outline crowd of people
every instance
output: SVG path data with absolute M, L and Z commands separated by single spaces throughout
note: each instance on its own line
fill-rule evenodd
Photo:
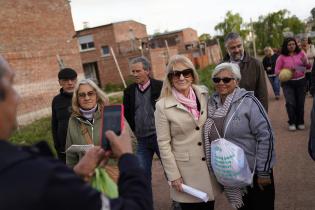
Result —
M 174 203 L 174 208 L 185 210 L 213 210 L 216 197 L 223 192 L 231 206 L 240 210 L 274 210 L 275 190 L 273 171 L 275 160 L 275 137 L 268 115 L 268 94 L 265 74 L 270 81 L 276 100 L 280 98 L 280 84 L 284 94 L 288 116 L 289 131 L 304 130 L 304 106 L 306 93 L 315 94 L 315 84 L 312 80 L 314 69 L 315 50 L 309 38 L 302 39 L 300 44 L 293 38 L 285 38 L 280 51 L 276 52 L 270 47 L 264 48 L 265 56 L 262 62 L 251 56 L 244 50 L 243 41 L 239 34 L 232 32 L 225 37 L 224 42 L 227 54 L 212 72 L 211 79 L 214 85 L 214 91 L 209 97 L 209 89 L 199 84 L 199 76 L 192 62 L 183 55 L 174 55 L 169 60 L 164 81 L 152 79 L 150 61 L 143 56 L 130 60 L 130 71 L 135 81 L 125 89 L 123 97 L 125 126 L 120 137 L 110 131 L 106 132 L 111 145 L 111 152 L 102 150 L 100 140 L 102 121 L 102 111 L 109 102 L 107 95 L 90 79 L 77 80 L 77 73 L 71 68 L 62 69 L 58 74 L 60 93 L 54 97 L 52 104 L 52 128 L 54 144 L 59 161 L 54 159 L 46 144 L 42 143 L 28 147 L 14 146 L 5 141 L 0 141 L 0 196 L 0 205 L 0 209 L 138 209 L 153 210 L 152 185 L 152 161 L 155 153 L 159 159 L 164 171 L 165 178 L 170 186 L 170 196 Z M 251 175 L 251 181 L 245 185 L 229 185 L 218 179 L 213 159 L 213 143 L 223 139 L 239 148 L 243 153 Z M 4 59 L 0 56 L 0 107 L 4 109 L 0 117 L 0 139 L 7 140 L 16 126 L 16 108 L 20 98 L 12 86 L 14 72 Z M 111 199 L 94 189 L 88 184 L 94 174 L 95 168 L 105 166 L 112 152 L 119 160 L 119 177 L 118 182 L 119 198 Z M 183 184 L 207 193 L 209 200 L 205 202 L 183 191 Z M 65 152 L 72 145 L 96 145 L 87 151 Z M 286 81 L 279 81 L 279 75 L 283 69 L 289 70 L 293 76 Z M 311 127 L 310 149 L 315 155 L 315 131 Z M 132 154 L 131 140 L 137 141 L 136 155 Z M 36 190 L 31 195 L 24 191 L 31 188 Z M 7 179 L 14 180 L 14 183 L 4 181 Z M 312 125 L 315 121 L 315 116 L 313 112 Z M 23 172 L 23 177 L 17 178 Z

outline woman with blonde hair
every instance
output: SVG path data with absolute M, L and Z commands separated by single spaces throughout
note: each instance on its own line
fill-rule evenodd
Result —
M 264 48 L 265 57 L 264 57 L 262 62 L 265 70 L 267 74 L 269 80 L 272 86 L 274 94 L 275 94 L 275 99 L 278 100 L 280 96 L 280 82 L 278 77 L 275 73 L 275 69 L 276 61 L 279 55 L 274 53 L 271 47 L 270 48 L 269 46 Z
M 215 196 L 219 191 L 216 181 L 212 173 L 209 173 L 208 167 L 206 161 L 202 137 L 202 127 L 206 120 L 207 116 L 207 99 L 208 95 L 207 90 L 198 86 L 198 75 L 191 61 L 186 57 L 182 55 L 176 55 L 171 57 L 166 72 L 167 76 L 164 80 L 160 98 L 156 105 L 155 118 L 155 122 L 157 133 L 157 139 L 159 147 L 161 160 L 168 180 L 171 184 L 170 190 L 171 198 L 180 204 L 182 210 L 191 210 L 195 209 L 202 210 L 209 210 L 214 209 L 214 200 Z M 209 201 L 205 203 L 197 198 L 183 192 L 182 183 L 208 193 Z
M 81 145 L 90 144 L 100 145 L 101 114 L 104 106 L 109 104 L 109 99 L 105 94 L 92 80 L 88 79 L 84 79 L 77 83 L 74 91 L 72 101 L 72 114 L 69 120 L 66 142 L 66 148 L 68 148 L 73 144 L 77 145 Z M 72 167 L 84 156 L 83 152 L 66 152 L 66 164 Z

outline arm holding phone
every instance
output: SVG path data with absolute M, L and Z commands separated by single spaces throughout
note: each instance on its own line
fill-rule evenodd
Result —
M 119 193 L 119 198 L 110 200 L 110 206 L 111 210 L 143 209 L 149 210 L 153 210 L 153 203 L 149 185 L 147 184 L 144 172 L 140 166 L 137 158 L 132 153 L 131 139 L 127 130 L 123 129 L 120 136 L 118 136 L 112 131 L 107 131 L 105 134 L 111 146 L 111 151 L 105 151 L 98 146 L 91 148 L 74 168 L 75 173 L 86 178 L 90 177 L 93 173 L 95 167 L 103 161 L 106 161 L 111 153 L 117 158 L 119 159 L 119 164 L 120 176 L 118 181 Z

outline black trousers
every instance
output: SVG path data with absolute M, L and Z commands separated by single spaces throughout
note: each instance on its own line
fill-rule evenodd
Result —
M 206 203 L 203 202 L 201 203 L 179 203 L 182 210 L 214 210 L 214 201 L 210 201 Z
M 285 97 L 287 114 L 288 114 L 289 122 L 288 120 L 289 125 L 299 125 L 304 124 L 304 114 L 305 94 L 305 89 L 306 81 L 304 77 L 303 79 L 297 80 L 290 80 L 286 82 L 282 83 L 283 91 Z
M 254 181 L 253 179 L 254 184 L 253 188 L 249 187 L 248 188 L 248 193 L 244 196 L 243 197 L 244 206 L 238 210 L 274 210 L 275 190 L 274 184 L 273 173 L 271 173 L 271 177 L 272 183 L 264 188 L 264 190 L 260 189 L 257 183 L 257 177 L 258 176 L 254 175 Z

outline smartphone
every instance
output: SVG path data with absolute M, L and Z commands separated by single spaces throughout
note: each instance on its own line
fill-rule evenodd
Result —
M 120 135 L 122 130 L 124 127 L 124 107 L 121 103 L 117 105 L 113 105 L 105 106 L 104 107 L 102 111 L 102 117 L 101 136 L 100 134 L 101 140 L 101 145 L 104 150 L 110 150 L 110 144 L 107 138 L 106 137 L 105 133 L 107 130 L 111 130 L 115 132 L 116 135 Z

